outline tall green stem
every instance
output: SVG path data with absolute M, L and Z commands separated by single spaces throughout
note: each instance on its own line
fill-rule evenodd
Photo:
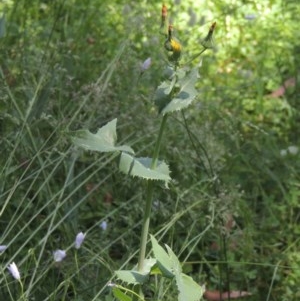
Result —
M 145 209 L 144 213 L 142 229 L 140 243 L 140 248 L 138 264 L 138 271 L 142 271 L 143 269 L 146 251 L 146 247 L 149 229 L 151 211 L 153 196 L 153 181 L 149 180 L 148 180 L 147 184 Z M 162 137 L 165 127 L 167 119 L 167 114 L 165 114 L 162 119 L 160 127 L 159 134 L 156 141 L 155 148 L 153 154 L 151 166 L 151 170 L 155 168 L 157 164 L 159 154 L 162 138 Z

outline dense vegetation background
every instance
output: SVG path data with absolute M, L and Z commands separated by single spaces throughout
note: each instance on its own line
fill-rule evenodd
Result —
M 20 287 L 7 272 L 6 266 L 13 261 L 18 265 L 28 300 L 113 300 L 107 283 L 121 266 L 131 268 L 136 262 L 143 205 L 144 182 L 120 174 L 113 156 L 81 152 L 71 144 L 68 133 L 79 128 L 87 128 L 94 131 L 117 116 L 119 139 L 139 150 L 140 156 L 149 156 L 160 119 L 152 102 L 152 96 L 161 79 L 166 61 L 163 45 L 164 39 L 159 33 L 161 1 L 94 0 L 8 1 L 0 2 L 0 142 L 1 146 L 0 211 L 0 244 L 8 247 L 0 255 L 0 300 L 19 300 Z M 198 86 L 199 94 L 196 102 L 183 113 L 171 115 L 160 156 L 169 163 L 173 180 L 168 190 L 157 182 L 151 231 L 161 242 L 170 245 L 179 255 L 186 273 L 211 290 L 241 290 L 253 293 L 247 300 L 300 300 L 300 207 L 299 96 L 300 44 L 299 21 L 300 9 L 298 1 L 271 0 L 189 1 L 166 2 L 178 37 L 184 46 L 182 62 L 186 62 L 199 51 L 199 44 L 213 21 L 217 22 L 214 50 L 204 54 Z M 76 257 L 72 247 L 76 234 L 81 231 L 88 233 Z M 52 252 L 57 249 L 68 250 L 64 262 L 54 264 Z M 149 56 L 153 62 L 150 68 L 140 79 L 140 65 Z M 172 289 L 166 293 L 168 283 L 160 284 L 164 300 L 173 300 Z M 156 299 L 157 283 L 149 284 L 148 298 Z

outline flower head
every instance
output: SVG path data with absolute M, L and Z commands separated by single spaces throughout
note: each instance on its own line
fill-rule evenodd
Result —
M 182 45 L 181 44 L 173 35 L 173 26 L 171 25 L 169 25 L 168 31 L 168 35 L 167 40 L 166 40 L 164 45 L 166 50 L 173 53 L 169 56 L 170 61 L 178 62 L 180 58 L 182 49 Z
M 0 245 L 0 252 L 4 252 L 7 248 L 7 246 L 5 245 Z
M 86 234 L 82 233 L 84 232 L 80 232 L 76 235 L 75 244 L 75 248 L 78 249 L 82 246 L 81 245 L 83 242 L 85 238 Z
M 107 222 L 106 221 L 102 221 L 100 225 L 100 226 L 104 232 L 107 228 Z
M 204 48 L 208 49 L 213 48 L 213 34 L 216 26 L 216 22 L 213 22 L 206 37 L 201 41 L 201 44 Z
M 16 280 L 20 280 L 20 274 L 18 269 L 15 263 L 14 262 L 8 266 L 8 269 L 9 271 Z
M 151 65 L 151 59 L 150 57 L 148 58 L 142 63 L 141 68 L 141 72 L 145 72 Z
M 66 255 L 66 251 L 62 250 L 57 250 L 53 252 L 54 260 L 56 262 L 60 262 L 65 258 L 67 254 Z

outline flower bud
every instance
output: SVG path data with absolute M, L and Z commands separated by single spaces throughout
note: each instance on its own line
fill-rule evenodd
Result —
M 7 246 L 5 245 L 0 245 L 0 253 L 5 251 L 7 248 Z
M 106 221 L 102 221 L 100 225 L 100 229 L 101 227 L 104 232 L 107 228 L 107 222 Z
M 167 31 L 167 8 L 165 4 L 162 5 L 161 20 L 160 33 L 162 33 L 162 34 L 166 35 Z
M 146 71 L 146 70 L 150 68 L 151 64 L 151 59 L 150 57 L 148 58 L 142 63 L 141 67 L 141 71 L 142 73 Z
M 169 60 L 177 62 L 180 59 L 182 47 L 181 43 L 174 37 L 173 36 L 173 26 L 171 25 L 169 25 L 168 33 L 168 37 L 164 45 L 166 50 L 172 52 L 172 55 L 169 56 Z
M 216 26 L 216 22 L 213 22 L 206 37 L 201 41 L 201 44 L 204 48 L 208 49 L 213 48 L 213 34 Z
M 83 242 L 85 238 L 86 234 L 85 234 L 82 232 L 81 232 L 77 234 L 75 241 L 75 248 L 78 249 L 82 246 L 81 245 Z
M 65 258 L 67 254 L 66 255 L 66 251 L 62 250 L 57 250 L 53 252 L 54 260 L 56 262 L 60 262 Z
M 164 24 L 166 20 L 167 16 L 167 8 L 165 4 L 163 4 L 162 7 L 162 15 L 161 13 L 162 20 L 162 24 Z
M 14 262 L 8 266 L 8 269 L 11 274 L 16 280 L 20 280 L 20 274 L 18 269 L 15 263 Z

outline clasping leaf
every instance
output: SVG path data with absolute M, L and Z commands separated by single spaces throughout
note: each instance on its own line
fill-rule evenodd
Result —
M 108 152 L 123 151 L 134 154 L 134 152 L 132 148 L 126 145 L 116 146 L 117 135 L 116 132 L 116 127 L 117 119 L 114 119 L 98 130 L 96 134 L 91 133 L 89 130 L 82 130 L 76 131 L 74 136 L 71 137 L 74 144 L 87 150 L 97 151 L 102 152 Z

